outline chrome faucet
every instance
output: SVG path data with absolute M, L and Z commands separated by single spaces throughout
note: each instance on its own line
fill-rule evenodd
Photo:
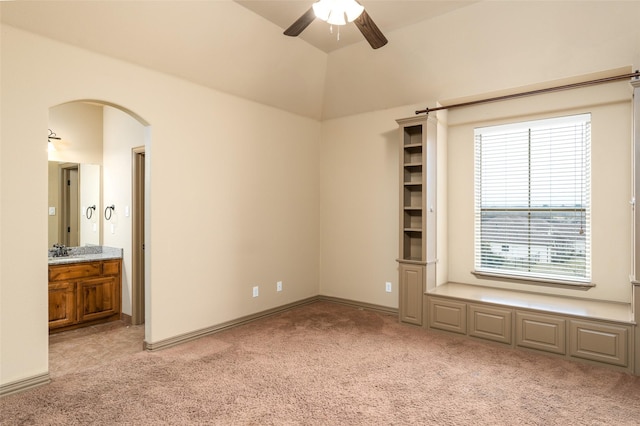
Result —
M 69 251 L 68 253 L 69 248 L 62 244 L 54 244 L 52 249 L 49 250 L 49 253 L 52 254 L 52 257 L 60 257 L 69 256 Z

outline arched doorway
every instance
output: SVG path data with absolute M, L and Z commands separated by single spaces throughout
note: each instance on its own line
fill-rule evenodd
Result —
M 83 165 L 94 164 L 100 166 L 100 177 L 96 195 L 92 204 L 96 213 L 90 220 L 85 212 L 87 208 L 81 196 L 78 203 L 80 207 L 81 223 L 87 222 L 89 226 L 79 226 L 79 242 L 114 247 L 123 248 L 122 288 L 121 295 L 122 319 L 125 324 L 139 325 L 145 323 L 145 267 L 144 254 L 140 255 L 140 250 L 144 249 L 144 230 L 149 210 L 144 208 L 145 189 L 149 182 L 144 175 L 148 158 L 144 155 L 150 141 L 150 125 L 138 115 L 123 107 L 112 103 L 95 100 L 77 100 L 53 106 L 49 110 L 49 126 L 59 139 L 51 140 L 49 153 L 50 167 L 52 162 Z M 108 220 L 102 213 L 106 206 L 116 206 Z M 83 180 L 80 178 L 79 191 L 83 191 Z M 50 208 L 55 201 L 50 197 Z M 142 349 L 142 340 L 138 346 Z

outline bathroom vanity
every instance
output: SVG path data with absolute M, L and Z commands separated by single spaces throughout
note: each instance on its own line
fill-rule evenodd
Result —
M 49 312 L 49 332 L 53 333 L 81 327 L 120 319 L 121 314 L 122 250 L 107 247 L 98 246 L 87 248 L 83 247 L 71 248 L 68 256 L 49 258 L 48 272 Z

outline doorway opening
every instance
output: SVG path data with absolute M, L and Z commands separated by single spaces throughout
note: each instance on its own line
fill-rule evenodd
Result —
M 78 246 L 80 241 L 79 230 L 79 173 L 77 164 L 69 163 L 60 165 L 60 175 L 61 173 L 59 193 L 61 198 L 60 209 L 60 227 L 59 234 L 61 243 L 68 247 Z
M 122 249 L 120 304 L 120 320 L 102 324 L 86 324 L 76 329 L 49 334 L 50 373 L 57 374 L 56 368 L 66 372 L 58 361 L 65 363 L 65 345 L 78 343 L 74 339 L 84 339 L 88 352 L 109 342 L 110 351 L 106 359 L 117 355 L 118 350 L 143 350 L 146 331 L 145 318 L 151 310 L 146 306 L 145 287 L 151 285 L 145 277 L 145 217 L 150 214 L 144 203 L 150 182 L 147 163 L 145 180 L 145 147 L 151 143 L 151 129 L 148 123 L 135 113 L 118 105 L 103 101 L 86 99 L 72 101 L 53 106 L 49 110 L 49 128 L 55 129 L 60 138 L 50 143 L 49 158 L 50 199 L 49 204 L 49 229 L 67 247 L 94 245 Z M 87 198 L 85 188 L 87 181 L 83 171 L 94 165 L 97 175 L 94 198 Z M 52 163 L 63 165 L 57 175 L 64 185 L 58 184 L 56 198 L 59 202 L 52 201 Z M 108 217 L 104 214 L 105 206 L 116 206 Z M 83 236 L 96 234 L 96 241 L 86 241 Z M 130 174 L 120 172 L 129 168 L 133 170 Z M 78 226 L 73 226 L 74 221 L 80 222 Z M 78 187 L 73 190 L 74 182 Z
M 132 231 L 132 325 L 138 325 L 143 324 L 145 319 L 145 210 L 145 146 L 132 148 L 132 204 L 133 208 Z

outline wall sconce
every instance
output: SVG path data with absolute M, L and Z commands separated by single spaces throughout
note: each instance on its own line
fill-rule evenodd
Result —
M 48 152 L 55 151 L 56 149 L 52 142 L 52 138 L 54 140 L 61 140 L 61 138 L 57 136 L 55 132 L 54 132 L 50 129 L 48 129 L 49 133 L 48 138 Z

